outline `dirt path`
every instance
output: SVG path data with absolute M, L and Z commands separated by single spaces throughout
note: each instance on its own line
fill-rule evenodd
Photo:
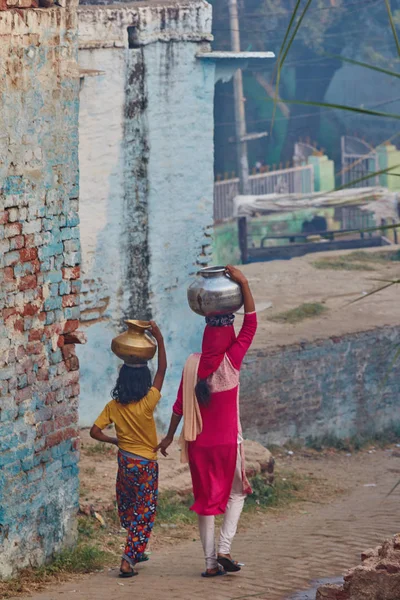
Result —
M 307 454 L 282 455 L 279 459 L 285 468 L 289 466 L 298 471 L 327 479 L 336 486 L 340 485 L 348 491 L 323 504 L 317 499 L 291 509 L 287 512 L 273 511 L 251 518 L 248 523 L 243 522 L 235 543 L 234 555 L 248 564 L 240 574 L 209 581 L 200 578 L 199 574 L 203 564 L 199 541 L 190 541 L 153 553 L 150 563 L 141 566 L 139 577 L 129 581 L 120 581 L 116 576 L 118 571 L 114 570 L 72 581 L 34 596 L 32 600 L 130 600 L 134 595 L 143 600 L 187 600 L 191 599 L 234 600 L 282 600 L 296 591 L 308 588 L 310 580 L 337 575 L 358 562 L 361 551 L 380 542 L 400 530 L 399 492 L 385 499 L 385 495 L 399 476 L 400 468 L 399 449 L 365 451 L 353 456 L 334 453 L 322 456 Z
M 388 246 L 381 249 L 368 249 L 361 252 L 365 259 L 360 264 L 375 270 L 321 270 L 312 266 L 316 261 L 337 259 L 354 253 L 350 251 L 327 252 L 309 255 L 287 261 L 275 261 L 247 265 L 243 268 L 251 284 L 258 306 L 272 302 L 272 307 L 259 313 L 259 326 L 252 349 L 285 345 L 362 331 L 372 328 L 398 324 L 400 319 L 399 286 L 395 286 L 349 306 L 350 302 L 381 285 L 376 279 L 399 278 L 400 262 L 375 262 L 367 263 L 365 256 L 375 257 L 388 251 Z M 270 320 L 271 316 L 297 307 L 303 303 L 316 303 L 322 303 L 328 310 L 321 315 L 293 325 L 274 322 Z M 239 317 L 236 326 L 240 326 L 241 321 Z M 392 246 L 389 250 L 394 250 L 399 247 Z

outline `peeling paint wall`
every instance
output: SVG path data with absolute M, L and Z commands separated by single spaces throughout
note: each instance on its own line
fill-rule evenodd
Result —
M 157 414 L 161 427 L 165 426 L 175 397 L 184 362 L 189 353 L 200 346 L 203 321 L 187 309 L 186 288 L 194 271 L 209 262 L 213 207 L 213 122 L 214 66 L 202 64 L 195 56 L 211 41 L 211 7 L 206 2 L 196 0 L 172 5 L 81 6 L 79 10 L 79 62 L 84 75 L 80 101 L 81 223 L 83 257 L 82 317 L 87 327 L 88 344 L 78 349 L 81 360 L 81 396 L 80 421 L 82 425 L 90 425 L 107 400 L 117 374 L 118 361 L 110 351 L 111 338 L 120 332 L 125 318 L 155 318 L 162 327 L 166 339 L 170 367 L 165 385 L 164 399 Z
M 40 565 L 54 553 L 76 540 L 75 517 L 78 505 L 78 430 L 79 364 L 75 352 L 79 314 L 80 283 L 79 278 L 80 254 L 78 204 L 78 84 L 76 21 L 75 5 L 69 4 L 66 9 L 0 11 L 0 85 L 1 93 L 0 116 L 0 548 L 0 578 L 9 577 L 22 567 Z

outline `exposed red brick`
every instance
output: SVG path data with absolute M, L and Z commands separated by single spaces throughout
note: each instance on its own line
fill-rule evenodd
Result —
M 65 363 L 66 366 L 68 371 L 77 371 L 79 368 L 79 360 L 77 356 L 74 356 L 69 359 L 66 360 Z
M 64 268 L 62 269 L 63 277 L 64 279 L 69 280 L 79 279 L 80 275 L 80 268 L 81 267 L 78 266 L 74 267 L 68 268 Z
M 65 378 L 64 385 L 74 384 L 79 383 L 79 373 L 75 372 L 71 372 L 73 373 L 69 373 L 67 377 L 66 375 Z
M 4 229 L 5 237 L 8 238 L 14 237 L 20 235 L 22 231 L 22 224 L 17 222 L 15 223 L 9 223 L 5 224 Z
M 56 426 L 54 421 L 48 420 L 50 421 L 46 421 L 39 423 L 36 427 L 37 437 L 40 437 L 48 435 L 53 433 L 55 429 L 55 425 Z
M 62 324 L 60 323 L 54 323 L 56 324 L 49 325 L 44 327 L 44 333 L 47 338 L 51 338 L 54 335 L 60 335 L 62 332 Z
M 34 234 L 29 234 L 24 236 L 25 238 L 25 246 L 28 248 L 35 248 L 36 246 L 35 238 Z
M 46 318 L 46 312 L 42 311 L 38 316 L 38 317 L 41 322 L 45 322 Z
M 80 385 L 79 383 L 77 384 L 72 385 L 72 395 L 75 396 L 79 396 L 80 392 Z
M 36 381 L 36 376 L 37 378 L 36 372 L 32 370 L 27 373 L 27 377 L 28 385 L 31 385 L 35 383 Z
M 65 343 L 65 339 L 64 335 L 60 335 L 57 341 L 57 346 L 62 349 Z
M 19 314 L 16 308 L 7 308 L 3 309 L 3 319 L 6 320 L 11 316 L 14 315 Z
M 64 438 L 64 433 L 61 429 L 47 436 L 46 438 L 45 447 L 50 448 L 61 443 L 64 439 L 68 438 Z
M 33 389 L 32 386 L 29 386 L 17 391 L 15 395 L 15 400 L 16 404 L 18 404 L 22 402 L 31 398 Z
M 76 294 L 71 294 L 69 295 L 64 295 L 62 298 L 62 304 L 63 308 L 77 306 L 79 303 L 79 296 Z
M 31 342 L 27 344 L 27 352 L 34 355 L 41 354 L 43 350 L 43 346 L 41 342 Z
M 28 275 L 26 276 L 21 278 L 19 283 L 19 287 L 20 291 L 24 291 L 30 289 L 34 289 L 37 285 L 37 280 L 36 275 Z
M 25 347 L 22 345 L 20 345 L 17 350 L 16 358 L 20 361 L 21 360 L 27 355 L 27 351 Z
M 20 258 L 22 262 L 26 262 L 33 261 L 37 258 L 38 255 L 37 248 L 25 248 L 20 251 Z
M 39 307 L 31 303 L 29 303 L 25 305 L 23 311 L 23 316 L 32 316 L 36 314 L 40 309 Z
M 72 441 L 72 449 L 79 452 L 81 443 L 79 438 L 77 438 Z
M 64 360 L 66 360 L 74 356 L 76 356 L 75 347 L 73 344 L 66 344 L 62 349 L 62 353 Z
M 10 249 L 13 250 L 19 250 L 25 247 L 25 237 L 23 236 L 16 236 L 10 239 Z
M 26 372 L 32 369 L 33 369 L 33 361 L 31 357 L 29 356 L 27 356 L 21 363 L 22 369 L 23 367 L 23 372 Z
M 70 333 L 74 331 L 78 328 L 79 324 L 79 321 L 77 320 L 69 320 L 68 322 L 67 320 L 64 326 L 64 333 Z
M 14 279 L 14 269 L 11 267 L 5 267 L 4 270 L 4 278 L 5 282 L 12 282 Z
M 45 402 L 46 404 L 47 405 L 55 403 L 56 399 L 56 395 L 55 392 L 48 392 L 46 396 Z
M 64 415 L 58 417 L 55 421 L 56 425 L 56 428 L 59 429 L 67 427 L 75 423 L 76 421 L 76 417 L 74 413 L 70 414 Z
M 63 430 L 63 439 L 65 440 L 78 437 L 79 433 L 79 431 L 77 427 L 71 428 L 73 427 L 66 428 L 68 429 Z M 77 415 L 75 412 L 74 414 L 75 418 L 75 423 L 77 419 Z
M 0 224 L 4 224 L 8 222 L 8 211 L 1 211 L 0 214 Z M 0 5 L 1 7 L 1 2 Z
M 40 381 L 48 381 L 49 379 L 49 373 L 48 369 L 43 367 L 44 368 L 39 368 L 37 372 L 37 380 Z
M 23 333 L 24 331 L 24 320 L 22 319 L 17 319 L 14 323 L 14 330 Z
M 76 331 L 69 333 L 65 333 L 64 336 L 65 344 L 85 344 L 87 341 L 87 337 L 85 333 L 81 331 Z

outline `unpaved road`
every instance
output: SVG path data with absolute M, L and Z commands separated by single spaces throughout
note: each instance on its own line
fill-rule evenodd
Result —
M 351 254 L 352 250 L 312 254 L 287 261 L 276 261 L 247 265 L 242 268 L 249 279 L 258 305 L 272 302 L 272 307 L 259 313 L 259 327 L 252 348 L 254 349 L 285 345 L 362 331 L 387 325 L 398 325 L 400 318 L 399 286 L 394 286 L 353 304 L 348 304 L 363 294 L 385 284 L 373 280 L 400 278 L 400 262 L 375 263 L 371 262 L 374 271 L 319 270 L 314 267 L 313 263 L 327 257 L 331 259 L 335 257 Z M 322 303 L 329 309 L 323 315 L 306 320 L 294 325 L 273 322 L 269 320 L 270 316 L 295 308 L 302 303 Z M 378 253 L 396 250 L 399 245 L 362 251 L 374 255 Z M 237 326 L 242 319 L 237 318 Z
M 305 504 L 295 505 L 284 511 L 271 511 L 247 519 L 244 515 L 234 548 L 234 555 L 247 564 L 241 573 L 213 580 L 205 580 L 198 576 L 203 566 L 202 555 L 199 542 L 190 540 L 154 551 L 149 563 L 139 567 L 139 577 L 124 582 L 117 578 L 117 569 L 77 579 L 33 596 L 34 600 L 128 600 L 137 597 L 146 600 L 206 600 L 249 600 L 253 598 L 261 600 L 282 600 L 297 591 L 307 589 L 311 580 L 340 575 L 346 569 L 358 563 L 361 551 L 376 544 L 400 530 L 400 492 L 385 499 L 386 494 L 400 475 L 400 448 L 393 447 L 385 450 L 366 450 L 350 456 L 336 452 L 320 454 L 309 452 L 295 452 L 292 457 L 284 453 L 277 457 L 282 467 L 289 468 L 327 480 L 329 485 L 343 490 L 331 498 L 321 496 Z

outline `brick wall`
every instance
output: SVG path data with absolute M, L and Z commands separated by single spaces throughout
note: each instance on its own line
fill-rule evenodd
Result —
M 310 343 L 248 353 L 241 376 L 241 405 L 242 423 L 246 436 L 266 444 L 280 444 L 290 439 L 325 436 L 330 433 L 342 439 L 358 433 L 364 434 L 378 432 L 394 423 L 400 424 L 400 359 L 391 367 L 400 337 L 400 327 L 387 327 Z
M 77 331 L 79 315 L 80 271 L 78 200 L 78 76 L 76 60 L 76 25 L 74 7 L 49 11 L 0 12 L 0 50 L 2 98 L 0 112 L 0 439 L 0 578 L 12 575 L 17 567 L 40 563 L 75 538 L 74 523 L 78 499 L 77 463 L 78 459 L 77 413 L 79 389 L 79 374 L 74 342 L 83 340 Z

